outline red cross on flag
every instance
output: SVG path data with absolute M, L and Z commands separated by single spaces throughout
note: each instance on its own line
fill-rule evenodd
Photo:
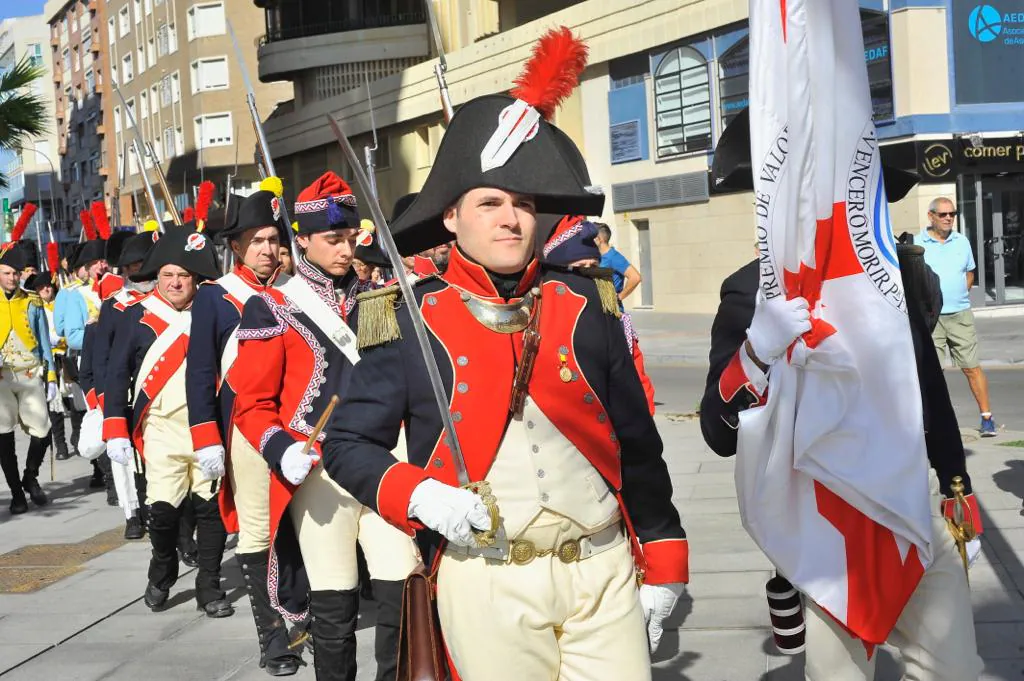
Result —
M 761 291 L 766 298 L 805 296 L 812 308 L 812 329 L 771 370 L 767 404 L 742 413 L 735 476 L 744 526 L 781 573 L 867 645 L 885 641 L 931 560 L 932 544 L 928 474 L 916 364 L 896 250 L 881 173 L 878 141 L 873 120 L 857 0 L 750 0 L 750 117 Z

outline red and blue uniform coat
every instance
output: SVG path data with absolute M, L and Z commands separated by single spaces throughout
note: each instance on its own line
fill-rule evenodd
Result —
M 141 388 L 136 394 L 134 388 L 137 377 L 147 353 L 160 334 L 168 328 L 168 323 L 159 316 L 147 310 L 140 302 L 148 296 L 143 296 L 127 306 L 117 326 L 113 348 L 105 376 L 103 439 L 108 440 L 119 437 L 130 438 L 139 454 L 144 458 L 143 427 L 150 405 L 170 379 L 186 360 L 189 338 L 188 334 L 182 334 L 171 346 L 144 379 Z M 157 290 L 147 295 L 163 299 Z
M 230 457 L 231 425 L 236 393 L 233 383 L 234 370 L 229 370 L 227 376 L 221 376 L 221 362 L 225 348 L 240 322 L 244 305 L 215 280 L 201 284 L 192 303 L 192 324 L 186 364 L 186 393 L 192 445 L 195 452 L 206 446 L 222 445 Z M 229 533 L 238 531 L 238 520 L 229 476 L 225 476 L 222 481 L 219 501 L 222 518 Z M 257 293 L 265 291 L 272 285 L 277 273 L 266 283 L 261 282 L 251 269 L 243 265 L 237 265 L 233 272 Z M 261 364 L 239 365 L 239 370 L 260 372 Z
M 527 394 L 600 473 L 617 496 L 633 542 L 635 559 L 649 584 L 688 582 L 688 546 L 678 513 L 671 500 L 672 486 L 663 455 L 663 443 L 653 421 L 618 318 L 603 312 L 595 281 L 575 273 L 542 269 L 535 260 L 527 269 L 514 295 L 521 296 L 533 285 L 542 288 L 540 343 Z M 330 424 L 323 457 L 327 471 L 335 481 L 393 525 L 416 538 L 429 565 L 440 555 L 442 537 L 407 516 L 412 489 L 429 477 L 453 486 L 459 484 L 450 451 L 442 439 L 442 423 L 421 352 L 407 312 L 400 308 L 396 311 L 402 339 L 365 349 Z M 441 375 L 471 481 L 485 480 L 507 428 L 514 373 L 522 352 L 522 333 L 504 334 L 489 330 L 474 318 L 460 298 L 463 290 L 490 300 L 501 300 L 488 273 L 455 250 L 444 277 L 424 280 L 415 286 L 416 302 L 424 314 L 433 355 Z M 399 462 L 392 454 L 404 426 L 409 462 Z M 561 381 L 562 356 L 573 377 L 569 383 Z
M 759 283 L 758 264 L 756 259 L 732 274 L 721 284 L 720 305 L 712 326 L 709 372 L 700 412 L 700 422 L 705 441 L 719 456 L 728 457 L 736 453 L 740 412 L 753 406 L 766 404 L 767 392 L 759 393 L 744 371 L 739 355 L 746 340 L 746 331 L 753 318 L 757 288 Z M 951 484 L 954 477 L 959 476 L 963 479 L 969 512 L 964 511 L 978 532 L 982 532 L 982 520 L 966 466 L 965 454 L 956 418 L 928 326 L 913 295 L 911 287 L 905 287 L 923 408 L 926 448 L 930 466 L 935 469 L 944 498 L 943 510 L 948 517 L 952 517 L 953 506 Z
M 248 300 L 238 329 L 239 351 L 235 366 L 253 369 L 231 373 L 235 391 L 234 424 L 265 459 L 271 471 L 270 496 L 270 519 L 271 549 L 269 563 L 268 587 L 272 604 L 285 617 L 293 621 L 303 619 L 308 609 L 308 581 L 294 528 L 285 514 L 296 488 L 281 475 L 280 463 L 285 450 L 296 442 L 306 442 L 333 395 L 341 394 L 353 366 L 342 352 L 308 316 L 277 289 L 271 288 Z M 296 263 L 296 276 L 301 276 L 324 302 L 344 319 L 346 306 L 338 303 L 333 280 L 300 258 Z M 346 279 L 346 291 L 357 281 L 353 271 Z M 324 433 L 313 446 L 319 452 Z
M 110 290 L 103 301 L 98 321 L 86 327 L 79 376 L 79 385 L 85 393 L 87 405 L 91 409 L 103 409 L 106 373 L 113 348 L 117 328 L 123 318 L 127 305 L 113 298 L 121 288 Z M 138 291 L 128 290 L 132 302 L 146 295 Z M 103 282 L 109 280 L 105 275 Z

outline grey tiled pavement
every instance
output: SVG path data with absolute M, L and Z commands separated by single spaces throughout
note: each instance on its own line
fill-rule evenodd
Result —
M 191 588 L 192 572 L 184 572 L 171 597 L 176 606 L 160 614 L 150 613 L 141 602 L 149 545 L 144 541 L 129 544 L 90 561 L 81 572 L 30 595 L 0 595 L 0 676 L 11 681 L 129 681 L 254 680 L 267 678 L 257 667 L 257 649 L 249 607 L 232 556 L 226 558 L 225 581 L 238 610 L 232 618 L 208 621 L 195 609 Z M 773 654 L 762 588 L 772 569 L 740 525 L 732 483 L 732 461 L 720 459 L 704 447 L 697 423 L 683 414 L 694 402 L 664 405 L 658 418 L 665 441 L 676 501 L 691 539 L 691 583 L 656 656 L 655 681 L 795 681 L 802 678 L 802 660 Z M 985 515 L 984 553 L 972 571 L 974 611 L 982 655 L 986 661 L 985 681 L 1020 679 L 1024 673 L 1024 522 L 1020 512 L 1024 486 L 1023 450 L 970 439 L 970 466 Z M 105 505 L 103 493 L 85 490 L 89 464 L 81 460 L 57 463 L 57 482 L 45 484 L 56 501 L 50 506 L 13 519 L 7 515 L 7 494 L 0 491 L 0 554 L 33 543 L 75 542 L 121 524 L 119 513 Z M 360 681 L 373 679 L 371 613 L 362 619 L 359 637 Z M 883 650 L 877 679 L 898 679 L 898 666 L 891 651 Z M 313 679 L 312 668 L 306 667 L 295 679 Z M 997 442 L 1024 437 L 1004 432 Z

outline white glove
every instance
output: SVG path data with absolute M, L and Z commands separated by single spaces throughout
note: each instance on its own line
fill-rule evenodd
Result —
M 78 449 L 80 455 L 89 460 L 94 460 L 106 451 L 107 446 L 102 437 L 103 415 L 99 409 L 91 409 L 86 412 L 81 422 Z
M 107 453 L 110 460 L 123 466 L 127 466 L 132 459 L 132 447 L 129 438 L 113 438 L 107 442 Z
M 208 480 L 216 480 L 223 476 L 225 472 L 225 448 L 221 445 L 213 445 L 199 449 L 195 453 L 199 466 L 203 472 L 204 477 Z
M 57 384 L 54 382 L 47 382 L 46 387 L 46 402 L 52 402 L 57 396 Z
M 810 315 L 806 299 L 799 297 L 789 300 L 779 296 L 769 300 L 765 299 L 763 292 L 758 290 L 754 314 L 750 326 L 747 330 L 747 338 L 758 360 L 765 364 L 769 364 L 784 354 L 792 343 L 811 328 Z
M 479 496 L 468 490 L 450 486 L 433 479 L 427 479 L 417 485 L 414 489 L 410 498 L 408 513 L 409 517 L 416 517 L 426 526 L 442 535 L 454 544 L 462 546 L 476 546 L 472 528 L 479 530 L 491 530 L 490 514 Z
M 304 480 L 312 468 L 319 460 L 319 456 L 312 452 L 308 453 L 303 453 L 304 443 L 296 442 L 287 448 L 282 457 L 280 464 L 281 471 L 285 478 L 294 485 L 300 485 Z
M 976 537 L 966 543 L 966 550 L 968 562 L 968 568 L 973 567 L 973 566 L 977 559 L 981 554 L 982 547 L 980 537 Z
M 648 631 L 650 650 L 652 654 L 657 650 L 664 632 L 662 625 L 665 619 L 669 617 L 674 609 L 677 602 L 684 589 L 684 583 L 673 583 L 669 584 L 655 585 L 644 584 L 640 587 L 639 594 L 640 601 Z

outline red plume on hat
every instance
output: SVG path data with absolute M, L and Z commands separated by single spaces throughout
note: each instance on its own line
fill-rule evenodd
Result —
M 96 228 L 88 210 L 80 210 L 80 219 L 83 229 L 85 232 L 87 240 L 93 240 L 97 238 Z
M 27 228 L 28 224 L 37 210 L 37 206 L 32 203 L 27 203 L 22 210 L 20 215 L 11 232 L 11 242 L 20 240 Z
M 515 86 L 510 94 L 537 109 L 549 121 L 558 106 L 579 85 L 579 77 L 587 65 L 588 49 L 584 43 L 573 35 L 569 28 L 563 26 L 551 30 L 539 39 L 534 48 L 532 56 L 515 82 Z
M 59 270 L 60 264 L 59 245 L 55 242 L 50 241 L 46 247 L 46 254 L 49 270 L 52 276 L 56 276 Z
M 201 183 L 199 187 L 194 214 L 197 225 L 197 231 L 202 231 L 209 216 L 209 213 L 216 187 L 212 181 L 206 180 Z
M 105 240 L 109 239 L 111 234 L 111 227 L 107 213 L 106 207 L 104 201 L 94 201 L 91 205 L 90 210 L 92 218 L 100 239 Z
M 186 206 L 182 213 L 182 218 L 183 222 L 189 222 L 193 220 L 195 216 L 195 210 L 190 206 Z

